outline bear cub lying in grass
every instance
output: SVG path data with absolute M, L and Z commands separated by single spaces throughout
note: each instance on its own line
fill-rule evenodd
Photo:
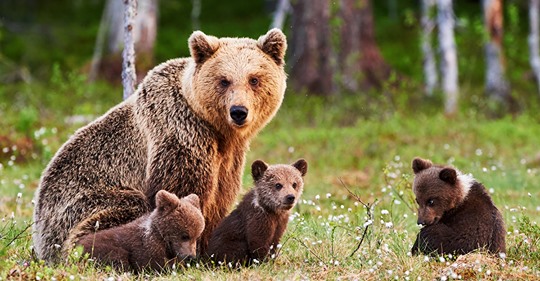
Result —
M 259 159 L 252 164 L 252 174 L 255 185 L 253 189 L 246 194 L 236 209 L 219 224 L 211 236 L 207 253 L 210 259 L 219 262 L 230 262 L 236 265 L 248 265 L 257 260 L 261 262 L 265 260 L 269 254 L 274 254 L 277 246 L 286 228 L 291 210 L 295 205 L 303 190 L 303 178 L 307 171 L 307 162 L 301 159 L 290 165 L 283 164 L 269 165 Z
M 484 249 L 493 254 L 505 253 L 505 227 L 501 214 L 494 204 L 484 186 L 469 175 L 464 175 L 453 167 L 440 165 L 435 165 L 430 161 L 419 158 L 415 158 L 411 164 L 415 175 L 413 188 L 418 206 L 418 224 L 424 225 L 417 237 L 411 251 L 414 255 L 420 253 L 429 254 L 465 254 L 478 249 Z
M 138 272 L 146 268 L 160 270 L 177 262 L 187 259 L 196 258 L 196 242 L 204 230 L 205 222 L 200 206 L 199 197 L 193 193 L 181 199 L 175 195 L 164 190 L 160 190 L 156 196 L 156 208 L 151 212 L 129 223 L 82 236 L 76 243 L 83 246 L 84 252 L 88 253 L 100 263 L 112 265 L 116 268 Z

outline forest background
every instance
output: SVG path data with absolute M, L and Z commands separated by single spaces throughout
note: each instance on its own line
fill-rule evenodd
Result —
M 179 277 L 194 279 L 408 279 L 539 279 L 540 193 L 537 187 L 540 162 L 540 113 L 538 39 L 538 1 L 413 0 L 355 1 L 299 0 L 289 1 L 139 0 L 136 28 L 137 78 L 142 79 L 148 70 L 167 59 L 189 56 L 187 38 L 197 28 L 209 35 L 258 38 L 272 26 L 280 26 L 288 37 L 287 67 L 289 87 L 284 103 L 277 116 L 252 144 L 247 161 L 262 159 L 270 163 L 287 163 L 304 156 L 310 164 L 303 200 L 291 220 L 279 255 L 269 263 L 236 271 L 225 268 L 207 268 L 198 264 L 161 274 L 147 273 L 146 277 Z M 91 261 L 73 257 L 63 265 L 49 266 L 32 258 L 31 230 L 32 199 L 42 171 L 60 146 L 74 131 L 97 117 L 122 100 L 121 67 L 123 1 L 74 0 L 70 1 L 7 0 L 0 3 L 0 225 L 0 279 L 145 278 L 94 266 Z M 452 164 L 485 184 L 503 215 L 508 229 L 507 254 L 503 259 L 480 253 L 463 257 L 412 257 L 409 252 L 417 232 L 414 198 L 411 189 L 412 174 L 410 164 L 414 156 L 429 158 L 438 163 Z M 244 172 L 244 191 L 251 187 L 250 170 Z

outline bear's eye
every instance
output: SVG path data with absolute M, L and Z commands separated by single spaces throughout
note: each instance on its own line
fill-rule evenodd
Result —
M 181 236 L 181 240 L 183 241 L 187 241 L 190 240 L 190 236 L 186 234 L 182 234 Z
M 434 204 L 434 199 L 430 199 L 427 201 L 427 205 L 429 206 L 433 206 Z
M 253 77 L 254 78 L 250 78 L 249 80 L 249 84 L 253 86 L 257 86 L 259 84 L 259 80 L 258 79 Z
M 276 189 L 278 190 L 282 189 L 283 186 L 281 185 L 283 184 L 277 183 L 275 186 Z
M 297 183 L 293 183 L 292 185 L 293 189 L 296 189 L 297 185 Z
M 225 79 L 221 79 L 220 82 L 219 82 L 222 87 L 228 87 L 231 83 L 229 80 Z

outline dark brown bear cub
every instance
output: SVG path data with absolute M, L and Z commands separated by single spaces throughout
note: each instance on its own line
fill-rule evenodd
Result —
M 505 252 L 505 227 L 501 214 L 494 204 L 484 186 L 469 175 L 465 175 L 452 167 L 440 165 L 435 165 L 430 161 L 419 158 L 415 158 L 411 164 L 415 175 L 413 188 L 418 206 L 418 224 L 424 225 L 419 234 L 411 250 L 413 254 L 423 253 L 428 254 L 465 254 L 478 249 L 484 249 L 490 252 L 496 254 Z
M 230 262 L 236 265 L 248 265 L 255 261 L 263 262 L 269 254 L 274 254 L 277 246 L 286 228 L 291 210 L 295 205 L 303 190 L 303 177 L 307 171 L 307 162 L 301 159 L 290 165 L 281 164 L 268 166 L 265 162 L 258 160 L 252 164 L 252 174 L 255 184 L 254 188 L 245 195 L 236 209 L 219 224 L 210 239 L 207 255 L 214 261 L 223 262 Z
M 189 258 L 194 258 L 196 254 L 196 241 L 204 230 L 205 222 L 200 209 L 199 196 L 192 194 L 180 199 L 175 195 L 164 190 L 160 190 L 156 196 L 156 209 L 152 212 L 137 219 L 127 224 L 107 229 L 83 236 L 77 243 L 84 247 L 84 252 L 90 253 L 99 263 L 110 264 L 119 269 L 131 270 L 137 272 L 145 268 L 160 270 L 176 262 Z

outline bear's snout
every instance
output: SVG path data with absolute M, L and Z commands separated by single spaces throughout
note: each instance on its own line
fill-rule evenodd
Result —
M 293 204 L 295 200 L 295 196 L 291 194 L 290 194 L 286 196 L 285 199 L 285 203 L 289 204 Z
M 234 122 L 235 124 L 240 126 L 244 124 L 246 121 L 248 114 L 248 110 L 246 107 L 242 106 L 232 106 L 230 110 L 230 116 Z

